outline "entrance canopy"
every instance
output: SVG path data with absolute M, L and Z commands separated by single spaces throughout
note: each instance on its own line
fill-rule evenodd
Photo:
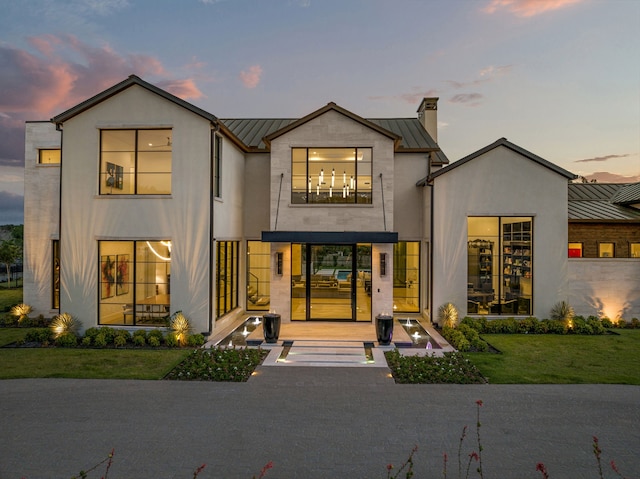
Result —
M 262 242 L 269 242 L 296 243 L 323 244 L 344 244 L 367 243 L 398 243 L 398 232 L 353 231 L 339 232 L 315 231 L 262 231 Z

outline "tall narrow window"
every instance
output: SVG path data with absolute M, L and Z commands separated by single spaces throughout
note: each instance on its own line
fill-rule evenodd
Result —
M 264 243 L 260 241 L 247 241 L 247 278 L 246 293 L 247 297 L 246 310 L 252 310 L 265 311 L 269 310 L 270 298 L 270 278 L 271 274 L 270 243 Z
M 158 326 L 165 325 L 170 312 L 171 241 L 141 241 L 100 241 L 99 246 L 99 324 L 146 326 Z
M 61 153 L 60 149 L 39 149 L 38 152 L 38 160 L 39 164 L 59 164 L 61 160 Z
M 239 252 L 239 242 L 235 241 L 221 241 L 217 243 L 217 264 L 216 268 L 217 276 L 217 317 L 219 318 L 231 311 L 238 306 L 238 287 L 239 283 L 238 279 L 239 263 L 238 250 Z
M 171 194 L 172 148 L 172 131 L 168 129 L 151 129 L 149 130 L 101 130 L 100 189 L 100 195 L 130 195 Z
M 60 309 L 60 245 L 59 240 L 52 240 L 52 272 L 51 276 L 52 286 L 52 309 Z
M 216 133 L 212 133 L 213 139 L 213 147 L 212 145 L 213 153 L 213 181 L 214 197 L 221 197 L 221 174 L 222 152 L 222 137 Z
M 394 245 L 393 276 L 393 286 L 394 312 L 419 312 L 420 288 L 420 242 L 399 242 Z
M 292 148 L 292 190 L 291 203 L 298 204 L 372 204 L 372 148 Z
M 532 313 L 533 244 L 532 217 L 469 217 L 468 222 L 468 277 L 467 281 L 468 295 L 467 313 L 474 314 L 528 315 Z
M 630 257 L 635 258 L 640 258 L 640 243 L 630 243 Z

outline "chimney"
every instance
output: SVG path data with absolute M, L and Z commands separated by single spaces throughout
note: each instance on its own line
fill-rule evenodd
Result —
M 417 111 L 418 113 L 418 118 L 425 129 L 437 144 L 438 139 L 437 134 L 437 107 L 438 97 L 424 97 Z

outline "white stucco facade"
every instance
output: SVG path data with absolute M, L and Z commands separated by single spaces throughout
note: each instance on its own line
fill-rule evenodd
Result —
M 300 257 L 294 258 L 293 245 L 358 246 L 365 243 L 371 264 L 358 270 L 358 287 L 367 289 L 351 295 L 354 321 L 371 321 L 379 314 L 409 314 L 436 321 L 438 306 L 452 301 L 464 317 L 468 300 L 468 218 L 528 218 L 532 225 L 532 276 L 530 282 L 531 315 L 544 319 L 559 300 L 575 301 L 579 314 L 590 314 L 599 307 L 589 288 L 622 271 L 630 280 L 619 310 L 624 314 L 638 309 L 633 277 L 637 263 L 631 260 L 623 264 L 570 262 L 567 257 L 567 183 L 572 174 L 503 139 L 451 165 L 419 119 L 386 122 L 397 130 L 391 131 L 331 103 L 301 119 L 284 121 L 271 128 L 269 120 L 224 121 L 134 77 L 54 118 L 55 122 L 27 122 L 25 160 L 25 247 L 24 300 L 45 316 L 67 311 L 79 319 L 85 328 L 106 324 L 129 328 L 149 326 L 132 320 L 132 303 L 159 295 L 170 296 L 170 312 L 183 311 L 197 332 L 212 333 L 239 317 L 276 310 L 285 322 L 292 321 L 296 283 L 300 289 Z M 101 130 L 167 129 L 171 131 L 171 186 L 169 194 L 109 194 L 101 189 Z M 337 202 L 299 204 L 292 199 L 292 152 L 294 148 L 371 149 L 371 202 L 360 203 Z M 171 242 L 165 278 L 133 292 L 141 278 L 132 278 L 132 287 L 105 301 L 101 287 L 101 257 L 122 255 L 122 243 Z M 59 308 L 53 308 L 52 244 L 60 240 L 60 281 Z M 60 165 L 38 165 L 38 149 L 63 148 Z M 397 273 L 403 265 L 394 264 L 404 253 L 412 255 L 410 272 Z M 434 129 L 437 99 L 431 99 L 427 124 Z M 221 162 L 216 172 L 214 140 L 221 140 Z M 251 252 L 259 271 L 249 272 Z M 367 305 L 365 314 L 355 307 L 358 300 Z M 253 297 L 252 280 L 261 291 Z M 493 302 L 505 301 L 497 290 Z M 223 258 L 218 257 L 220 244 L 226 248 Z M 327 233 L 328 243 L 314 238 Z M 215 178 L 220 177 L 220 191 L 216 191 Z M 277 271 L 279 253 L 284 267 Z M 296 261 L 299 274 L 291 274 Z M 252 128 L 264 133 L 251 136 Z M 387 271 L 380 271 L 384 257 Z

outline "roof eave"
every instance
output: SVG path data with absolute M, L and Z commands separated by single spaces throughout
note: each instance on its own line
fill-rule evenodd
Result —
M 62 113 L 51 118 L 51 122 L 58 124 L 63 123 L 68 120 L 129 88 L 132 86 L 137 85 L 150 91 L 204 118 L 217 125 L 219 123 L 216 116 L 184 100 L 143 80 L 135 75 L 130 75 L 128 78 L 69 109 Z

